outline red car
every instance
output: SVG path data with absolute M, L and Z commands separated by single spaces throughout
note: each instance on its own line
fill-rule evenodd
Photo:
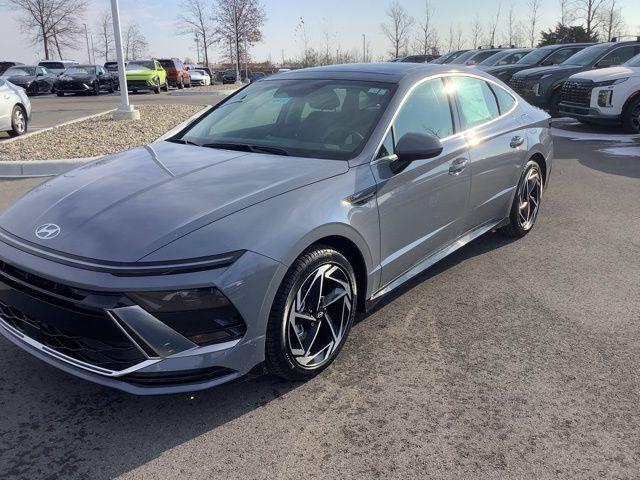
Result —
M 182 62 L 182 61 L 176 58 L 172 58 L 168 59 L 157 59 L 167 73 L 167 81 L 170 86 L 176 87 L 179 89 L 191 87 L 191 81 L 189 73 Z

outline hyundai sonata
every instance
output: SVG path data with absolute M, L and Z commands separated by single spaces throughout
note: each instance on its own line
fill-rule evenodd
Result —
M 317 374 L 334 360 L 345 343 L 357 310 L 369 308 L 387 293 L 482 234 L 498 229 L 516 238 L 526 235 L 536 223 L 545 184 L 551 171 L 552 149 L 548 115 L 522 101 L 511 89 L 482 72 L 461 71 L 442 65 L 388 63 L 314 68 L 278 74 L 248 85 L 164 140 L 100 159 L 38 186 L 0 216 L 0 330 L 11 341 L 46 362 L 85 379 L 138 394 L 189 391 L 210 387 L 242 376 L 260 363 L 287 380 L 305 380 Z

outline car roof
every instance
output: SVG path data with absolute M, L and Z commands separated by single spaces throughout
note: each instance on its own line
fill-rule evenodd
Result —
M 417 73 L 421 73 L 425 75 L 457 71 L 458 69 L 450 65 L 446 65 L 422 63 L 381 62 L 376 63 L 342 64 L 308 68 L 278 73 L 269 77 L 280 79 L 288 78 L 295 79 L 316 79 L 320 78 L 343 79 L 355 79 L 367 81 L 382 81 L 392 83 L 398 83 L 404 78 Z

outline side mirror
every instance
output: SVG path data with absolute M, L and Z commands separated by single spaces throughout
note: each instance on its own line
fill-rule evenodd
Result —
M 405 162 L 411 162 L 415 160 L 432 158 L 441 154 L 443 150 L 442 142 L 436 136 L 428 134 L 411 132 L 402 136 L 397 143 L 396 148 L 396 154 L 399 160 Z
M 36 72 L 36 77 L 42 77 L 43 75 L 43 73 L 41 72 Z
M 609 68 L 611 65 L 607 62 L 600 62 L 595 65 L 595 68 L 599 69 L 602 68 Z

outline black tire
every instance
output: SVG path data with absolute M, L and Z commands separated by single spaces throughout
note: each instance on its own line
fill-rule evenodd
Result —
M 168 92 L 169 90 L 169 86 L 168 81 L 165 81 L 165 83 L 163 87 L 162 88 L 163 91 Z
M 185 84 L 185 88 L 191 88 L 192 86 L 191 81 L 189 81 L 189 82 Z
M 519 180 L 511 207 L 509 217 L 509 224 L 500 229 L 501 233 L 514 238 L 522 238 L 534 228 L 544 188 L 544 180 L 541 167 L 537 160 L 531 159 L 526 165 L 522 174 Z M 536 171 L 539 177 L 540 185 L 538 196 L 538 202 L 533 220 L 529 225 L 527 222 L 522 222 L 520 215 L 521 197 L 520 193 L 524 187 L 524 183 L 529 177 L 532 171 Z
M 113 81 L 111 82 L 110 83 L 110 87 L 109 85 L 108 93 L 114 93 L 115 91 L 115 85 Z
M 635 134 L 640 133 L 640 96 L 638 96 L 630 102 L 625 109 L 622 119 L 623 121 L 623 128 L 625 132 Z
M 558 88 L 553 94 L 550 100 L 549 107 L 549 113 L 552 118 L 556 118 L 560 117 L 559 109 L 559 105 L 561 100 L 561 92 Z
M 38 85 L 34 82 L 26 91 L 29 96 L 34 96 L 38 94 L 39 92 L 39 90 Z
M 99 96 L 100 94 L 100 84 L 97 82 L 95 82 L 93 86 L 93 88 L 92 95 Z
M 59 97 L 64 97 L 65 94 L 63 93 L 65 92 L 57 91 L 56 94 Z
M 355 273 L 350 263 L 342 254 L 330 247 L 321 245 L 315 245 L 303 252 L 289 269 L 283 280 L 275 297 L 268 322 L 265 345 L 265 357 L 267 369 L 273 374 L 290 381 L 302 381 L 307 380 L 317 375 L 334 361 L 346 341 L 355 316 L 357 301 L 357 295 Z M 351 289 L 350 306 L 348 318 L 344 320 L 341 338 L 338 343 L 333 342 L 332 352 L 323 359 L 321 365 L 304 367 L 296 360 L 289 342 L 289 313 L 294 304 L 297 292 L 309 281 L 310 276 L 320 268 L 327 265 L 339 267 L 335 269 L 347 280 Z M 320 318 L 317 323 L 331 321 L 327 314 L 316 318 Z M 313 338 L 320 337 L 319 331 L 324 324 L 317 326 L 316 333 Z M 323 331 L 325 335 L 330 331 L 326 326 Z
M 11 137 L 15 137 L 23 135 L 27 132 L 28 126 L 28 120 L 26 112 L 24 108 L 19 105 L 15 105 L 12 111 L 11 122 L 11 129 L 8 133 Z
M 182 77 L 180 77 L 178 83 L 177 82 L 177 87 L 179 90 L 184 89 L 185 85 L 184 82 L 184 78 Z

